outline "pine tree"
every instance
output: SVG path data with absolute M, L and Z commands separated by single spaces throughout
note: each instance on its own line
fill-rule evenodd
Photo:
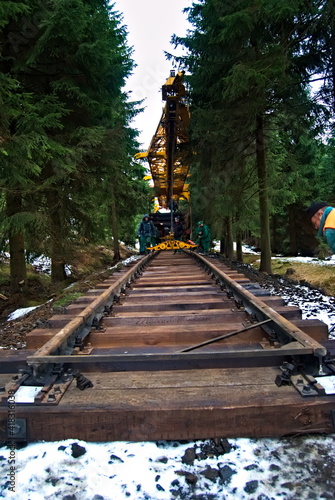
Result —
M 191 131 L 196 160 L 192 166 L 192 176 L 195 169 L 201 172 L 200 176 L 205 186 L 210 185 L 210 178 L 226 179 L 225 199 L 227 207 L 222 215 L 229 215 L 235 206 L 240 211 L 241 199 L 230 203 L 229 187 L 233 185 L 231 181 L 238 174 L 243 180 L 245 168 L 250 168 L 250 158 L 254 158 L 257 175 L 260 212 L 261 252 L 261 271 L 271 272 L 269 174 L 273 169 L 269 164 L 269 139 L 274 122 L 280 128 L 279 118 L 288 115 L 293 99 L 297 97 L 303 102 L 301 90 L 307 83 L 305 78 L 307 71 L 303 67 L 300 53 L 302 44 L 310 35 L 310 24 L 313 18 L 315 4 L 311 2 L 288 1 L 278 2 L 255 0 L 241 0 L 223 3 L 216 0 L 207 0 L 194 5 L 188 11 L 190 21 L 196 29 L 183 39 L 174 36 L 173 41 L 183 45 L 189 50 L 189 55 L 177 60 L 190 71 L 191 101 Z M 295 103 L 295 119 L 300 121 L 307 109 Z
M 70 4 L 64 0 L 56 0 L 43 8 L 39 1 L 23 2 L 23 11 L 15 11 L 2 33 L 7 52 L 2 60 L 4 74 L 14 74 L 19 85 L 15 90 L 15 98 L 19 87 L 39 107 L 35 112 L 35 122 L 26 120 L 27 129 L 37 130 L 40 136 L 35 142 L 41 146 L 38 154 L 29 141 L 29 153 L 23 155 L 35 168 L 32 191 L 25 190 L 26 203 L 44 217 L 35 218 L 35 226 L 30 228 L 30 234 L 35 234 L 37 225 L 45 231 L 41 236 L 44 241 L 44 247 L 52 259 L 52 280 L 57 281 L 65 279 L 65 263 L 74 241 L 81 230 L 91 237 L 104 234 L 103 228 L 97 226 L 96 222 L 106 223 L 103 216 L 99 216 L 99 210 L 107 209 L 98 193 L 108 165 L 107 156 L 113 157 L 115 145 L 123 141 L 123 148 L 134 147 L 135 141 L 130 135 L 113 132 L 127 126 L 133 112 L 132 106 L 127 103 L 122 88 L 133 66 L 131 51 L 126 44 L 126 32 L 120 23 L 120 16 L 111 9 L 105 0 L 75 0 Z M 122 169 L 130 168 L 123 161 Z M 14 178 L 18 173 L 16 167 L 13 171 Z M 100 154 L 104 148 L 104 159 Z M 30 237 L 30 248 L 34 245 Z M 114 170 L 115 177 L 120 174 Z

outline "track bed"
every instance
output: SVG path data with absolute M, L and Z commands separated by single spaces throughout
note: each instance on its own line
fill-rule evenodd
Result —
M 127 440 L 191 439 L 219 437 L 261 437 L 313 432 L 335 432 L 335 395 L 326 395 L 315 379 L 321 374 L 329 379 L 335 375 L 333 359 L 335 355 L 334 341 L 329 341 L 326 325 L 316 320 L 302 320 L 300 310 L 295 307 L 286 307 L 280 297 L 271 296 L 243 275 L 231 270 L 216 259 L 193 256 L 189 253 L 159 252 L 142 259 L 145 265 L 132 274 L 132 267 L 123 269 L 76 301 L 61 314 L 51 317 L 47 328 L 34 330 L 27 335 L 27 352 L 2 354 L 1 385 L 6 388 L 2 398 L 0 440 L 14 439 L 31 441 L 75 438 L 90 441 Z M 16 435 L 6 435 L 9 394 L 18 400 L 23 387 L 35 386 L 43 390 L 30 402 L 15 402 Z M 11 374 L 26 366 L 25 374 L 10 382 Z M 80 390 L 77 386 L 80 381 L 88 388 Z M 73 375 L 74 370 L 79 371 L 81 379 Z

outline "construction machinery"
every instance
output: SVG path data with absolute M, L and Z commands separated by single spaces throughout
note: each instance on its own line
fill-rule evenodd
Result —
M 148 151 L 136 154 L 136 159 L 146 158 L 150 168 L 154 191 L 154 195 L 160 208 L 170 209 L 168 227 L 170 232 L 160 236 L 164 241 L 161 246 L 157 245 L 154 249 L 169 249 L 188 248 L 195 245 L 184 242 L 178 242 L 173 239 L 173 217 L 176 213 L 184 219 L 184 214 L 178 213 L 178 201 L 183 199 L 189 202 L 189 194 L 187 180 L 189 174 L 188 147 L 188 128 L 190 115 L 186 95 L 186 91 L 184 83 L 184 71 L 171 71 L 169 76 L 162 88 L 162 99 L 165 103 L 160 121 L 150 144 Z M 158 229 L 163 225 L 166 229 L 166 215 L 156 211 L 153 219 L 155 225 Z

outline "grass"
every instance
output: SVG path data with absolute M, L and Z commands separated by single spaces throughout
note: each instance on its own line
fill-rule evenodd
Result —
M 326 295 L 335 296 L 335 267 L 328 265 L 320 265 L 312 263 L 295 262 L 289 261 L 284 258 L 272 260 L 272 274 L 276 274 L 293 280 L 299 283 L 309 283 L 314 287 L 322 290 Z M 248 254 L 244 256 L 244 262 L 249 264 L 253 267 L 259 269 L 259 256 Z
M 65 291 L 54 303 L 53 307 L 56 308 L 61 308 L 65 307 L 76 300 L 76 299 L 82 295 L 83 295 L 83 293 L 74 291 Z

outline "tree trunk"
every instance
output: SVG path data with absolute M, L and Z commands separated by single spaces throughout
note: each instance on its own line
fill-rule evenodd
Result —
M 63 223 L 61 211 L 61 202 L 56 192 L 49 190 L 46 195 L 47 201 L 50 226 L 50 239 L 51 275 L 51 279 L 53 283 L 64 281 L 66 279 L 64 250 L 63 227 Z
M 257 168 L 259 192 L 260 218 L 261 240 L 261 256 L 260 271 L 270 273 L 272 272 L 271 263 L 271 248 L 270 235 L 269 212 L 268 202 L 267 181 L 266 163 L 265 159 L 264 126 L 263 117 L 259 114 L 257 118 L 256 137 L 256 152 Z
M 272 250 L 275 253 L 279 253 L 282 251 L 281 240 L 280 242 L 281 239 L 278 234 L 278 227 L 280 227 L 280 224 L 278 224 L 278 216 L 274 213 L 271 218 L 270 227 L 271 232 Z
M 10 286 L 11 294 L 19 293 L 25 290 L 26 286 L 26 278 L 25 247 L 23 231 L 21 230 L 16 230 L 12 227 L 9 231 L 10 268 Z M 7 191 L 6 198 L 6 209 L 7 217 L 10 217 L 19 213 L 22 211 L 22 195 L 19 190 L 15 192 L 11 192 Z
M 289 238 L 289 255 L 294 256 L 298 255 L 298 244 L 297 233 L 296 222 L 297 206 L 293 204 L 288 207 L 288 216 Z
M 331 36 L 330 45 L 331 43 L 331 55 L 332 75 L 332 86 L 333 108 L 333 112 L 335 112 L 335 4 L 334 0 L 331 0 L 330 5 L 331 12 L 330 13 Z
M 110 192 L 111 196 L 110 205 L 111 226 L 111 230 L 113 242 L 113 247 L 114 261 L 117 262 L 121 260 L 119 242 L 119 233 L 118 228 L 116 208 L 115 197 L 114 186 L 112 182 L 111 181 L 110 188 Z
M 242 242 L 242 234 L 240 230 L 238 230 L 236 236 L 236 257 L 237 261 L 242 262 L 243 262 Z
M 226 235 L 227 233 L 226 242 L 226 257 L 231 260 L 233 260 L 234 255 L 233 250 L 233 238 L 232 223 L 232 219 L 229 215 L 225 218 L 226 220 Z

